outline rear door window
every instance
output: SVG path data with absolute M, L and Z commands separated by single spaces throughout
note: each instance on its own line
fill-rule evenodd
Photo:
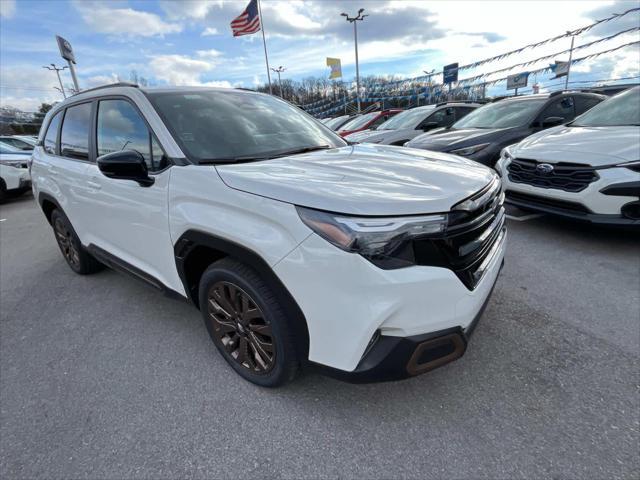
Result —
M 575 116 L 574 102 L 573 97 L 569 96 L 552 101 L 544 110 L 540 117 L 540 121 L 544 121 L 547 117 L 560 117 L 567 121 L 572 120 Z
M 426 124 L 434 122 L 438 124 L 437 127 L 444 127 L 452 125 L 455 121 L 455 117 L 454 110 L 451 106 L 446 108 L 443 108 L 435 112 L 422 122 L 420 128 L 424 127 Z
M 456 113 L 456 121 L 461 119 L 469 113 L 475 109 L 471 107 L 458 107 L 455 109 Z
M 85 160 L 89 160 L 89 135 L 91 119 L 91 103 L 84 103 L 67 108 L 64 118 L 62 127 L 60 145 L 60 151 L 62 156 L 76 159 Z
M 601 99 L 597 98 L 582 96 L 574 96 L 576 116 L 580 115 L 590 109 L 596 105 L 601 102 Z

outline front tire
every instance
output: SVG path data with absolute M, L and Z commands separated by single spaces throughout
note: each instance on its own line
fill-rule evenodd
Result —
M 58 209 L 54 209 L 51 215 L 51 222 L 58 245 L 62 254 L 70 268 L 75 272 L 82 275 L 94 273 L 102 269 L 103 265 L 90 255 L 82 245 L 69 220 L 63 212 Z
M 199 302 L 204 321 L 211 339 L 225 359 L 236 372 L 245 379 L 257 385 L 265 387 L 276 387 L 291 381 L 295 376 L 299 363 L 287 319 L 272 290 L 262 279 L 256 271 L 246 265 L 229 258 L 225 258 L 214 263 L 205 271 L 201 278 L 199 290 Z

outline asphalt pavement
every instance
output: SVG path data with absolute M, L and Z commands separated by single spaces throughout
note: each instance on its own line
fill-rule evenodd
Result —
M 107 270 L 91 276 L 77 276 L 65 264 L 47 222 L 30 195 L 0 206 L 0 478 L 126 479 L 153 478 L 348 478 L 599 479 L 640 477 L 640 238 L 617 231 L 602 230 L 545 217 L 509 219 L 509 242 L 504 271 L 464 358 L 425 375 L 394 383 L 352 385 L 308 372 L 283 389 L 267 390 L 246 383 L 229 368 L 210 342 L 198 311 L 188 304 L 172 300 L 132 278 Z

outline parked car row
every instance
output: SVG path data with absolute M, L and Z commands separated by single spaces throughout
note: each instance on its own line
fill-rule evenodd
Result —
M 603 223 L 631 226 L 640 225 L 640 87 L 610 98 L 580 91 L 512 98 L 485 105 L 454 102 L 401 111 L 385 111 L 327 121 L 324 126 L 296 107 L 276 97 L 242 90 L 180 87 L 148 89 L 130 85 L 113 85 L 85 91 L 57 104 L 46 116 L 31 161 L 33 192 L 70 268 L 78 274 L 90 274 L 105 265 L 127 272 L 169 294 L 190 301 L 199 308 L 212 341 L 232 368 L 247 380 L 262 386 L 278 386 L 292 379 L 299 367 L 310 364 L 332 376 L 358 382 L 399 379 L 427 372 L 462 356 L 502 269 L 507 237 L 505 199 L 518 206 Z
M 375 128 L 345 136 L 346 141 L 355 142 L 400 145 L 416 149 L 455 154 L 496 169 L 504 179 L 507 202 L 522 208 L 554 214 L 599 224 L 640 227 L 640 87 L 635 87 L 613 97 L 607 97 L 593 92 L 569 91 L 506 98 L 486 105 L 470 104 L 443 104 L 420 107 L 405 111 Z M 445 112 L 452 121 L 446 126 Z

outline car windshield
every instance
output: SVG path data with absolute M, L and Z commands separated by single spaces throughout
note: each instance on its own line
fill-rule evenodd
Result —
M 325 123 L 326 126 L 332 129 L 344 122 L 350 116 L 346 115 L 343 115 L 345 116 L 342 116 L 331 119 Z
M 640 126 L 640 86 L 623 92 L 595 106 L 577 118 L 569 126 L 591 127 L 610 126 Z
M 1 142 L 0 143 L 0 153 L 7 154 L 13 154 L 24 153 L 24 151 L 22 151 L 16 148 Z
M 475 128 L 505 128 L 521 126 L 525 125 L 531 122 L 539 109 L 547 100 L 546 96 L 545 98 L 541 98 L 514 100 L 505 100 L 483 106 L 473 111 L 457 122 L 453 124 L 452 129 Z
M 375 117 L 379 115 L 379 112 L 373 112 L 359 116 L 348 122 L 339 129 L 342 130 L 355 130 L 359 129 L 363 127 L 368 123 L 372 121 Z
M 428 106 L 426 107 L 419 107 L 399 113 L 380 125 L 376 130 L 387 130 L 412 129 L 416 127 L 430 114 L 436 109 L 432 106 Z
M 262 94 L 232 90 L 193 90 L 195 91 L 147 92 L 148 97 L 183 150 L 189 157 L 198 162 L 211 163 L 257 160 L 318 149 L 347 146 L 346 142 L 303 111 L 275 97 Z

